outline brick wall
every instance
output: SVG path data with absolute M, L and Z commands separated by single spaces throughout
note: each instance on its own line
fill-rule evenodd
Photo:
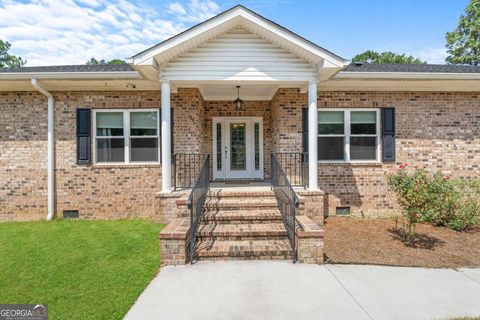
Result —
M 37 93 L 23 92 L 15 93 L 0 93 L 0 221 L 9 220 L 41 219 L 46 217 L 47 205 L 47 175 L 46 168 L 47 128 L 46 121 L 47 111 L 46 100 L 43 95 Z
M 318 108 L 370 108 L 394 106 L 396 110 L 397 150 L 397 164 L 374 163 L 366 164 L 318 164 L 319 188 L 326 193 L 325 209 L 332 214 L 337 206 L 351 206 L 353 215 L 383 216 L 395 213 L 398 209 L 393 193 L 387 190 L 386 175 L 396 169 L 399 163 L 406 162 L 413 166 L 425 166 L 430 170 L 439 170 L 449 175 L 465 178 L 477 177 L 480 164 L 480 95 L 476 93 L 395 92 L 318 92 Z M 272 118 L 276 119 L 272 128 L 274 151 L 299 151 L 301 144 L 301 107 L 306 106 L 307 96 L 295 89 L 280 89 L 272 101 Z
M 302 128 L 301 109 L 307 106 L 307 94 L 301 93 L 300 89 L 287 88 L 283 89 L 279 89 L 271 101 L 272 109 L 272 119 L 274 119 L 272 127 L 272 148 L 274 152 L 302 152 L 302 138 L 301 136 Z
M 137 92 L 54 92 L 55 104 L 56 192 L 55 203 L 57 217 L 62 215 L 63 210 L 79 210 L 81 218 L 109 219 L 132 217 L 154 217 L 156 202 L 155 195 L 161 189 L 161 168 L 159 164 L 139 165 L 102 165 L 80 166 L 76 165 L 76 108 L 102 109 L 107 108 L 160 108 L 160 92 Z M 0 167 L 2 168 L 0 186 L 0 220 L 12 220 L 45 219 L 47 210 L 47 182 L 46 159 L 47 146 L 46 119 L 47 112 L 46 99 L 43 95 L 33 92 L 20 92 L 18 93 L 0 93 Z M 172 95 L 172 106 L 175 118 L 174 137 L 177 152 L 199 152 L 203 134 L 203 101 L 198 89 L 179 89 L 178 93 Z
M 121 166 L 77 166 L 75 151 L 75 108 L 158 108 L 160 104 L 160 92 L 136 92 L 54 92 L 56 103 L 55 133 L 56 137 L 56 213 L 71 209 L 79 209 L 82 218 L 118 218 L 131 216 L 152 217 L 155 212 L 155 194 L 161 189 L 161 165 Z M 318 107 L 361 108 L 395 106 L 397 115 L 397 163 L 405 162 L 465 178 L 477 177 L 480 164 L 480 96 L 476 93 L 344 92 L 320 92 L 318 94 Z M 0 220 L 44 219 L 46 215 L 46 98 L 38 93 L 30 92 L 0 93 Z M 175 116 L 174 139 L 176 152 L 211 152 L 211 116 L 263 116 L 264 122 L 265 172 L 269 174 L 270 151 L 301 151 L 301 109 L 307 103 L 307 94 L 297 89 L 280 89 L 271 101 L 246 101 L 245 110 L 239 113 L 234 111 L 230 102 L 204 101 L 197 89 L 181 89 L 171 96 Z M 386 174 L 396 169 L 397 164 L 370 163 L 366 164 L 319 164 L 319 186 L 326 194 L 324 205 L 326 211 L 333 212 L 337 206 L 351 206 L 354 215 L 381 216 L 394 213 L 397 209 L 393 194 L 387 190 Z

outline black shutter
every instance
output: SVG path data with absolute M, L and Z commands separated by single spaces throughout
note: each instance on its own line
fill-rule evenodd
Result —
M 308 151 L 308 108 L 302 108 L 302 151 L 305 153 L 309 152 Z
M 76 109 L 77 135 L 77 165 L 89 165 L 91 162 L 91 109 Z
M 396 162 L 396 155 L 395 132 L 395 108 L 381 108 L 382 116 L 382 142 L 383 158 L 382 156 L 384 162 Z

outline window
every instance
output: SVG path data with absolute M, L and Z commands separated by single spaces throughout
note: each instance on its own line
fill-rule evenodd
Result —
M 379 134 L 379 109 L 354 109 L 348 110 L 331 109 L 327 110 L 318 110 L 318 159 L 321 161 L 377 161 L 379 158 L 379 147 L 380 143 Z
M 159 131 L 158 110 L 99 110 L 95 112 L 94 122 L 95 120 L 95 149 L 95 163 L 128 163 L 159 162 Z

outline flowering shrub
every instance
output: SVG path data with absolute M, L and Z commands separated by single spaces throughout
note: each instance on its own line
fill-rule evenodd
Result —
M 430 213 L 430 205 L 429 180 L 424 169 L 417 169 L 411 172 L 407 171 L 408 164 L 401 164 L 397 173 L 388 176 L 388 182 L 395 192 L 399 203 L 403 209 L 402 213 L 407 222 L 405 226 L 405 232 L 406 240 L 410 240 L 411 236 L 414 234 L 415 226 L 418 222 L 424 221 L 426 216 Z
M 401 164 L 397 172 L 388 176 L 388 182 L 395 192 L 399 203 L 403 209 L 402 213 L 406 220 L 405 233 L 407 240 L 413 235 L 416 223 L 425 221 L 433 223 L 437 225 L 443 225 L 455 230 L 460 231 L 464 230 L 472 225 L 480 223 L 480 181 L 467 181 L 459 179 L 451 179 L 439 172 L 429 175 L 424 168 L 409 169 L 408 164 Z

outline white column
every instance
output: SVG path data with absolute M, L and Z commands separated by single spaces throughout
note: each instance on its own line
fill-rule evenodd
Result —
M 162 192 L 171 192 L 171 116 L 170 93 L 170 86 L 169 81 L 163 80 L 161 84 L 161 145 L 162 167 Z
M 318 190 L 318 160 L 317 147 L 318 125 L 317 97 L 317 82 L 312 80 L 309 84 L 308 97 L 308 157 L 309 179 L 309 184 L 308 189 L 312 191 Z

